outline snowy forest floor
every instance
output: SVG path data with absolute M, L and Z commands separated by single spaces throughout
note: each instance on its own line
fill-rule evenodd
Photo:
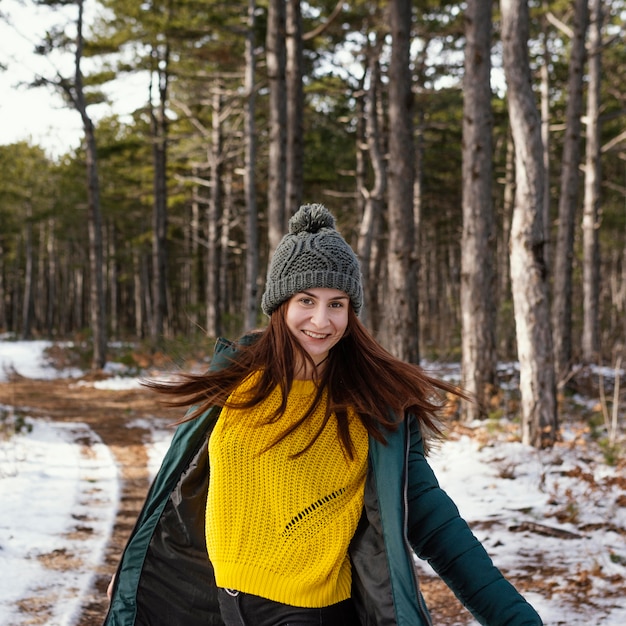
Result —
M 569 426 L 567 436 L 551 451 L 534 451 L 516 442 L 512 427 L 502 426 L 495 431 L 480 425 L 464 426 L 454 423 L 450 432 L 450 448 L 432 458 L 436 473 L 490 553 L 512 583 L 537 607 L 547 625 L 616 625 L 626 623 L 626 541 L 626 483 L 624 458 L 614 466 L 605 465 L 603 454 L 581 421 Z M 0 405 L 9 406 L 33 419 L 87 425 L 111 451 L 119 475 L 119 496 L 111 533 L 90 589 L 81 602 L 78 626 L 100 625 L 107 610 L 106 588 L 143 501 L 151 479 L 147 446 L 151 438 L 150 420 L 159 415 L 159 427 L 178 418 L 180 411 L 166 411 L 149 392 L 142 389 L 97 389 L 93 377 L 34 380 L 14 374 L 8 382 L 0 382 Z M 439 578 L 422 565 L 421 586 L 436 625 L 463 626 L 476 623 Z M 54 595 L 41 588 L 34 594 L 18 601 L 24 624 L 52 624 Z M 39 562 L 60 575 L 81 566 L 80 558 L 62 547 L 35 555 Z M 476 463 L 489 464 L 489 478 L 473 489 L 470 475 L 484 471 L 456 461 L 461 454 Z M 88 515 L 76 520 L 71 539 L 88 541 L 92 531 Z M 502 507 L 504 494 L 515 483 L 519 483 L 524 500 Z M 464 497 L 484 500 L 470 515 L 466 515 Z M 76 441 L 87 456 L 93 441 L 85 437 Z

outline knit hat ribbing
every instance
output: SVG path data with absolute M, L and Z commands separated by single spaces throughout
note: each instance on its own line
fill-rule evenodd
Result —
M 338 289 L 348 294 L 357 316 L 362 308 L 363 295 L 359 262 L 353 250 L 335 228 L 335 220 L 331 213 L 321 204 L 303 205 L 289 221 L 289 232 L 283 238 L 277 247 L 269 266 L 265 291 L 262 298 L 262 309 L 268 316 L 283 302 L 296 293 L 307 289 L 320 288 Z

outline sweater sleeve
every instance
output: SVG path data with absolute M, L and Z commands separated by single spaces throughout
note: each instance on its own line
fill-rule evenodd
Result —
M 417 555 L 428 562 L 480 624 L 488 626 L 540 626 L 542 622 L 538 614 L 505 578 L 495 566 L 482 545 L 472 533 L 467 524 L 460 516 L 457 507 L 446 493 L 441 489 L 435 476 L 425 457 L 422 437 L 416 420 L 410 418 L 409 478 L 408 489 L 409 540 Z

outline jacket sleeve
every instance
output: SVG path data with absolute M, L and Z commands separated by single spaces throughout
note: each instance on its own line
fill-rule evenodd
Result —
M 428 562 L 480 624 L 488 626 L 537 626 L 543 624 L 538 614 L 503 576 L 495 566 L 482 545 L 471 532 L 467 524 L 460 516 L 457 507 L 446 493 L 440 488 L 437 480 L 425 457 L 422 437 L 416 419 L 409 418 L 410 441 L 408 467 L 408 526 L 409 540 L 417 555 Z

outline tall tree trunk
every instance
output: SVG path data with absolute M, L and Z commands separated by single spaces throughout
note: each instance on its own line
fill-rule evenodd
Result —
M 465 420 L 471 421 L 486 414 L 489 391 L 495 381 L 495 332 L 494 271 L 492 266 L 494 221 L 492 195 L 492 124 L 490 75 L 491 23 L 492 2 L 488 0 L 469 0 L 465 13 L 465 30 L 466 34 L 463 121 L 463 160 L 462 173 L 463 195 L 463 229 L 461 247 L 462 380 L 465 389 L 475 398 L 475 402 L 464 403 L 463 412 Z
M 601 152 L 600 131 L 602 28 L 603 19 L 602 0 L 590 0 L 590 26 L 587 112 L 586 113 L 586 146 L 583 218 L 582 226 L 583 234 L 583 315 L 582 356 L 585 361 L 590 362 L 597 360 L 600 349 L 599 315 L 600 252 L 599 247 L 599 221 Z
M 66 93 L 81 116 L 85 142 L 87 181 L 89 252 L 90 280 L 90 323 L 93 341 L 92 369 L 100 369 L 104 367 L 106 360 L 107 337 L 106 332 L 106 316 L 104 290 L 102 223 L 96 142 L 94 126 L 88 114 L 81 67 L 84 45 L 83 28 L 84 0 L 77 0 L 78 11 L 74 68 L 75 72 L 73 86 L 63 83 Z
M 256 327 L 258 299 L 259 252 L 258 219 L 255 188 L 256 138 L 255 112 L 256 106 L 255 72 L 256 68 L 255 41 L 255 18 L 256 4 L 255 0 L 249 0 L 245 50 L 245 85 L 244 124 L 245 128 L 244 137 L 245 149 L 244 192 L 246 203 L 246 243 L 244 315 L 244 329 L 250 330 Z
M 285 0 L 269 0 L 266 39 L 266 58 L 269 87 L 269 144 L 268 167 L 268 231 L 270 254 L 274 251 L 285 232 L 286 211 L 285 206 L 286 148 L 286 84 L 285 71 L 286 61 L 285 38 Z
M 58 325 L 55 329 L 55 315 L 57 324 L 60 322 L 56 306 L 57 300 L 57 293 L 61 291 L 57 289 L 60 269 L 57 256 L 55 226 L 55 218 L 49 218 L 48 223 L 48 236 L 46 242 L 46 250 L 48 273 L 48 280 L 46 288 L 47 293 L 46 324 L 46 331 L 48 336 L 52 336 L 55 330 L 59 332 Z
M 420 290 L 420 295 L 418 299 L 418 326 L 420 334 L 418 345 L 424 345 L 427 340 L 425 333 L 425 326 L 422 321 L 425 317 L 424 296 L 424 286 L 428 284 L 424 278 L 426 271 L 424 260 L 424 252 L 425 248 L 422 244 L 425 240 L 425 236 L 422 216 L 423 208 L 425 140 L 424 136 L 425 120 L 425 115 L 423 107 L 419 106 L 416 117 L 415 162 L 415 178 L 413 187 L 414 209 L 415 246 L 418 252 L 417 261 L 417 280 Z
M 223 319 L 225 314 L 233 317 L 234 312 L 240 310 L 240 308 L 229 295 L 229 243 L 231 234 L 230 229 L 232 220 L 233 206 L 233 197 L 232 172 L 228 170 L 224 173 L 223 194 L 223 198 L 220 203 L 222 207 L 220 219 L 220 240 L 219 253 L 220 251 L 218 281 L 220 309 L 220 321 L 219 328 L 220 334 L 223 334 L 224 323 Z
M 167 204 L 167 157 L 168 123 L 166 110 L 168 94 L 169 72 L 169 45 L 165 44 L 162 48 L 158 45 L 153 47 L 153 74 L 157 80 L 158 103 L 156 108 L 150 104 L 153 161 L 154 165 L 153 180 L 154 193 L 153 208 L 152 272 L 153 286 L 153 312 L 151 330 L 151 339 L 155 344 L 160 341 L 164 332 L 164 325 L 168 315 L 167 294 L 167 231 L 168 227 Z
M 554 261 L 552 314 L 555 366 L 558 381 L 566 380 L 572 356 L 572 282 L 574 247 L 575 218 L 579 197 L 579 174 L 581 151 L 581 119 L 583 107 L 583 81 L 586 58 L 586 48 L 585 43 L 589 20 L 588 9 L 588 0 L 575 0 L 573 35 L 568 72 L 567 99 L 565 117 L 565 132 L 561 162 L 560 187 L 558 210 L 558 226 Z
M 34 255 L 33 232 L 33 216 L 32 205 L 30 201 L 26 201 L 26 214 L 25 227 L 24 250 L 24 285 L 22 297 L 21 336 L 22 339 L 30 339 L 32 331 L 32 324 L 34 277 Z
M 137 337 L 143 338 L 145 325 L 144 312 L 144 288 L 145 283 L 143 256 L 139 250 L 134 247 L 131 251 L 133 266 L 133 289 L 134 311 L 134 332 Z
M 185 231 L 187 257 L 186 264 L 185 288 L 188 292 L 189 322 L 191 328 L 194 329 L 198 326 L 198 308 L 201 300 L 199 296 L 199 259 L 200 221 L 199 186 L 194 184 L 193 195 L 190 210 L 189 221 Z M 194 178 L 198 177 L 197 169 L 194 165 L 193 174 Z
M 211 187 L 207 211 L 207 260 L 206 283 L 206 331 L 209 337 L 217 338 L 221 333 L 221 318 L 222 304 L 220 300 L 220 233 L 222 186 L 222 145 L 221 110 L 222 104 L 221 85 L 217 83 L 212 98 L 212 138 L 209 158 Z
M 556 399 L 548 301 L 547 276 L 543 258 L 544 236 L 542 217 L 543 185 L 546 185 L 541 140 L 541 123 L 534 99 L 527 44 L 529 35 L 529 14 L 527 0 L 501 0 L 503 53 L 510 121 L 515 148 L 516 164 L 516 191 L 511 233 L 511 277 L 514 302 L 518 353 L 520 364 L 520 381 L 522 420 L 522 441 L 539 448 L 552 445 L 556 439 L 557 429 Z
M 302 202 L 303 188 L 303 160 L 304 156 L 303 143 L 303 120 L 304 100 L 302 80 L 303 72 L 303 51 L 301 6 L 300 0 L 286 0 L 286 112 L 287 123 L 286 132 L 286 199 L 284 232 L 286 232 L 288 219 L 298 208 Z
M 90 314 L 93 344 L 92 368 L 101 369 L 105 366 L 107 341 L 106 330 L 106 316 L 104 292 L 104 275 L 103 268 L 104 262 L 102 232 L 102 220 L 100 206 L 95 134 L 93 124 L 86 116 L 84 120 L 88 178 L 89 233 L 90 285 Z
M 113 337 L 120 337 L 122 323 L 120 322 L 119 307 L 120 295 L 119 290 L 120 278 L 118 273 L 117 254 L 117 239 L 114 225 L 112 223 L 108 230 L 108 259 L 106 265 L 108 269 L 109 300 L 110 306 L 110 331 Z
M 544 262 L 549 272 L 551 264 L 550 235 L 550 177 L 550 73 L 551 58 L 550 49 L 550 40 L 548 30 L 548 22 L 545 13 L 549 9 L 547 0 L 542 0 L 542 6 L 544 13 L 541 21 L 543 49 L 539 72 L 540 78 L 541 110 L 541 137 L 543 149 L 543 161 L 545 176 L 545 180 L 542 204 L 542 217 L 544 242 Z
M 505 310 L 505 314 L 497 315 L 497 324 L 498 332 L 496 353 L 505 358 L 510 358 L 515 352 L 515 337 L 514 320 L 511 324 L 512 316 L 506 313 L 508 304 L 511 298 L 510 279 L 510 236 L 515 194 L 515 151 L 511 133 L 507 132 L 506 138 L 504 186 L 502 196 L 501 231 L 498 238 L 497 245 L 498 275 L 497 294 L 498 312 Z
M 412 20 L 412 4 L 410 0 L 392 0 L 389 5 L 392 43 L 389 76 L 389 181 L 388 185 L 389 225 L 388 269 L 388 299 L 386 307 L 386 347 L 396 356 L 404 360 L 415 363 L 419 361 L 418 330 L 417 263 L 415 248 L 413 201 L 414 169 L 414 155 L 412 110 L 413 99 L 410 66 L 410 31 Z
M 368 64 L 369 86 L 364 96 L 365 100 L 363 115 L 364 133 L 374 179 L 373 188 L 367 189 L 363 183 L 360 190 L 364 200 L 358 238 L 357 251 L 360 262 L 365 294 L 365 303 L 361 315 L 361 321 L 367 326 L 372 326 L 372 307 L 376 299 L 378 280 L 372 275 L 372 249 L 374 242 L 380 234 L 380 225 L 382 217 L 384 198 L 387 186 L 386 166 L 382 144 L 382 134 L 379 124 L 379 98 L 381 83 L 379 58 L 381 45 L 377 44 L 368 48 Z

